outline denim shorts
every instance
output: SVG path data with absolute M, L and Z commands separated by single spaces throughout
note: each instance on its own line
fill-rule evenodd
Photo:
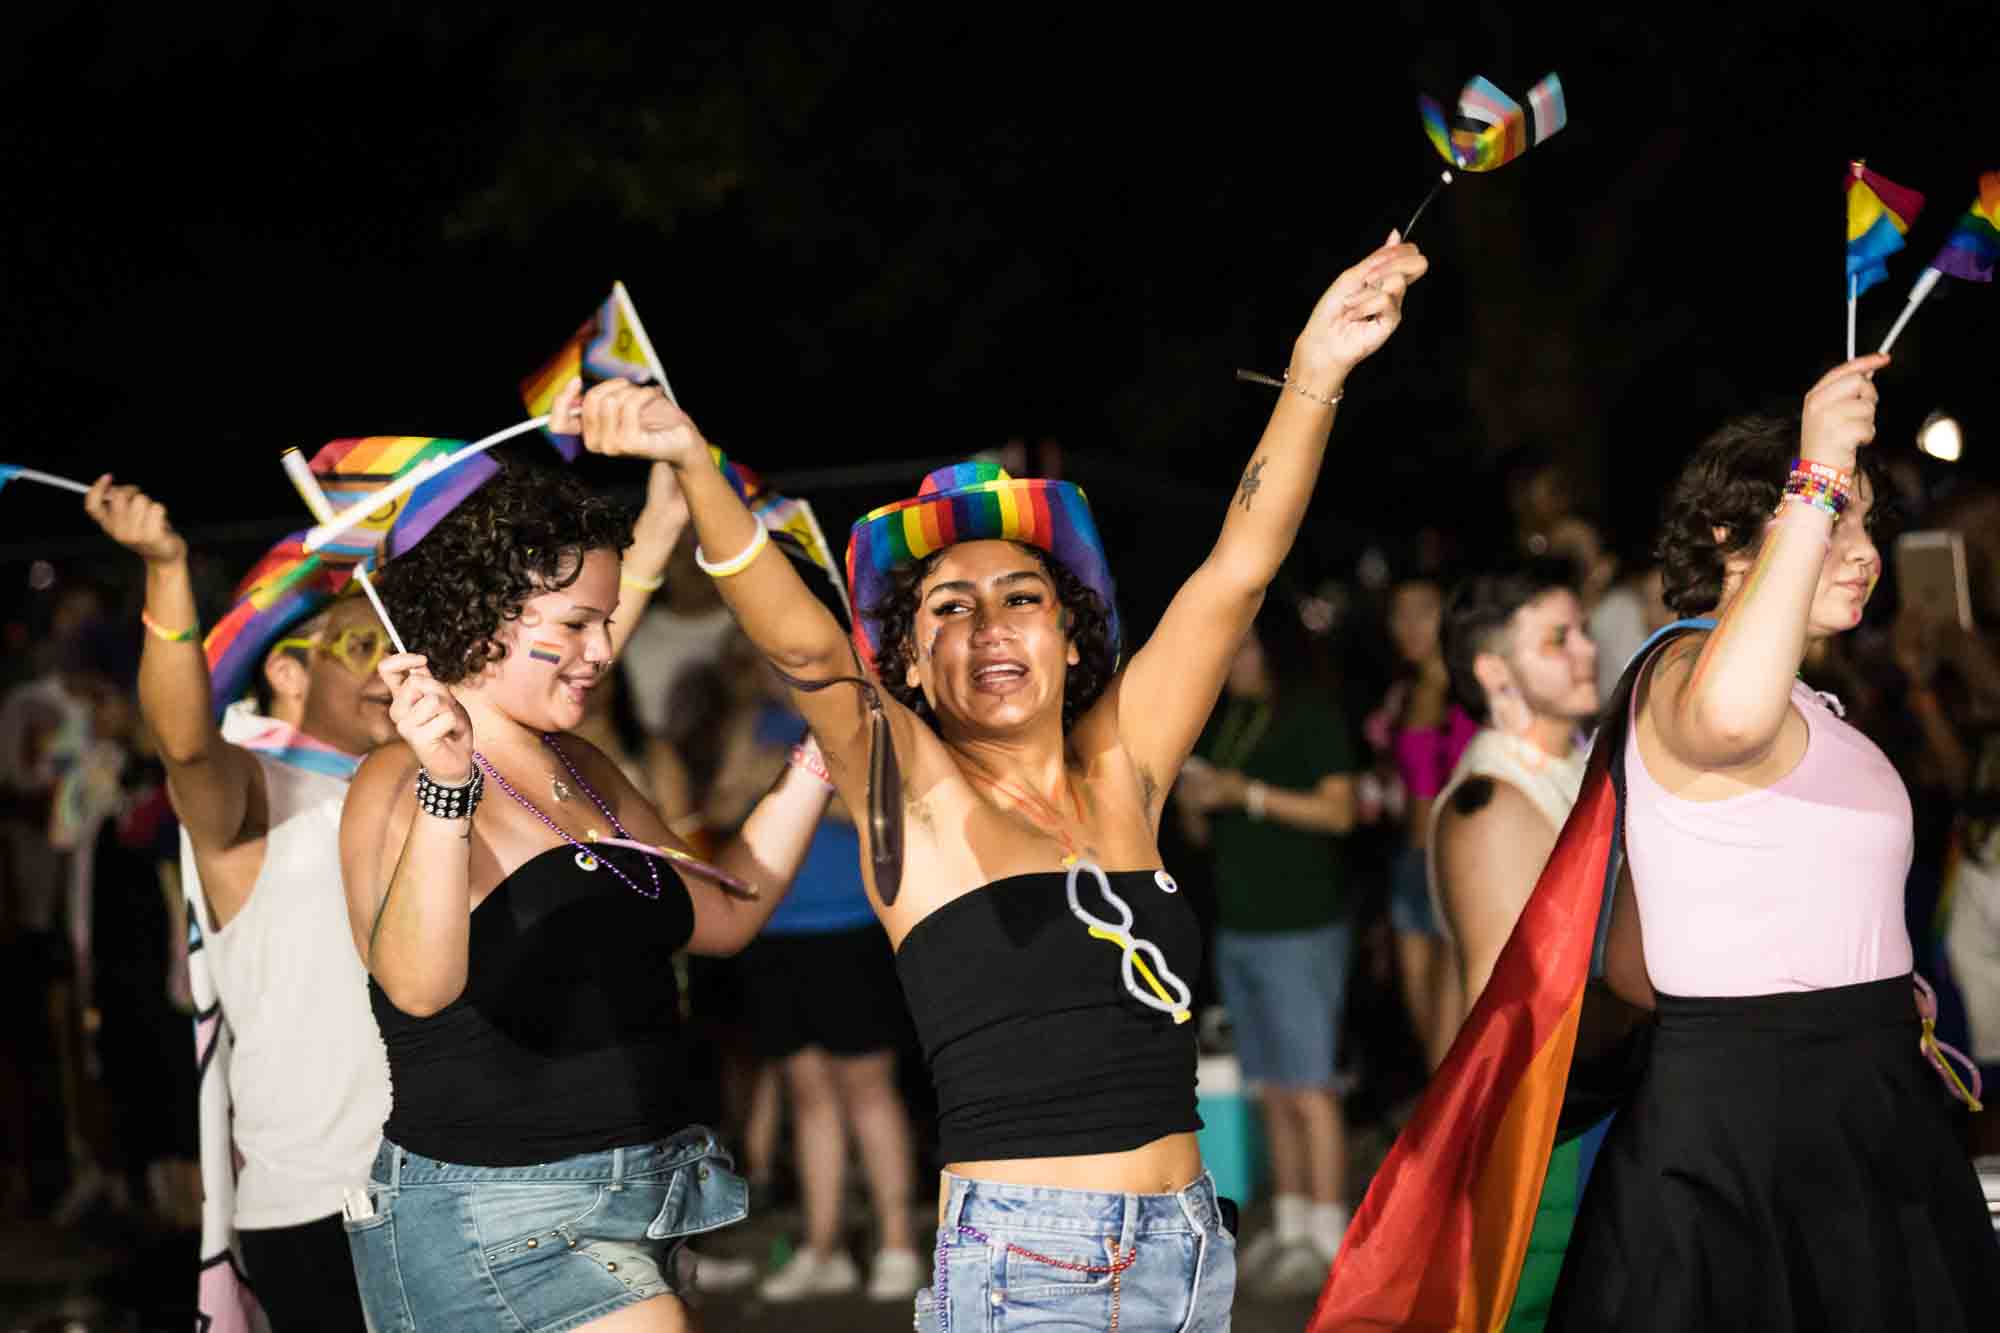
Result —
M 983 1182 L 946 1174 L 948 1189 L 930 1289 L 918 1292 L 914 1327 L 918 1333 L 994 1333 L 998 1330 L 1124 1330 L 1128 1333 L 1228 1333 L 1235 1286 L 1236 1243 L 1208 1173 L 1175 1194 L 1125 1194 Z
M 683 1287 L 676 1262 L 686 1237 L 737 1222 L 747 1215 L 747 1187 L 711 1130 L 695 1126 L 662 1140 L 523 1167 L 477 1167 L 425 1160 L 384 1140 L 372 1169 L 368 1193 L 375 1215 L 344 1222 L 370 1333 L 489 1329 L 533 1333 L 571 1329 L 630 1305 Z
M 1300 1089 L 1332 1087 L 1353 946 L 1353 926 L 1345 922 L 1314 929 L 1270 932 L 1218 931 L 1215 943 L 1216 974 L 1234 1034 L 1242 1076 L 1250 1083 Z
M 1441 936 L 1434 914 L 1431 900 L 1426 849 L 1414 846 L 1403 846 L 1392 860 L 1389 911 L 1392 927 L 1397 933 Z

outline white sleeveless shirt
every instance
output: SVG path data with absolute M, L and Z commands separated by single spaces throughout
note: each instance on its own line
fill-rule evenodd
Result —
M 345 1187 L 364 1186 L 390 1105 L 387 1060 L 368 997 L 367 976 L 352 943 L 340 870 L 339 821 L 348 781 L 276 761 L 252 750 L 264 777 L 269 820 L 263 864 L 246 906 L 219 930 L 211 920 L 186 832 L 181 836 L 181 864 L 223 1020 L 234 1036 L 227 1069 L 235 1145 L 243 1160 L 236 1182 L 235 1225 L 248 1230 L 294 1226 L 339 1213 Z M 225 722 L 225 737 L 245 720 L 267 727 L 269 722 L 233 712 Z
M 1475 777 L 1504 782 L 1519 790 L 1550 823 L 1551 830 L 1559 833 L 1578 797 L 1588 762 L 1589 747 L 1578 742 L 1567 757 L 1556 758 L 1525 741 L 1489 726 L 1480 730 L 1469 743 L 1431 809 L 1426 867 L 1433 918 L 1441 935 L 1450 942 L 1452 937 L 1437 878 L 1435 849 L 1438 823 L 1460 785 Z

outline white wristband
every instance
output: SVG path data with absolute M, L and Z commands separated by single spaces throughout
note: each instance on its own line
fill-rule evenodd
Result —
M 1245 786 L 1243 808 L 1246 815 L 1255 822 L 1265 819 L 1268 789 L 1262 782 L 1252 780 Z

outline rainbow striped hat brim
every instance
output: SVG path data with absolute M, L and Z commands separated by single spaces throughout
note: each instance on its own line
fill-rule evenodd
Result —
M 347 585 L 354 566 L 329 563 L 303 548 L 304 530 L 281 539 L 253 567 L 238 586 L 233 604 L 206 636 L 204 646 L 210 672 L 212 712 L 218 717 L 249 688 L 270 647 L 294 625 L 326 608 Z
M 880 634 L 879 617 L 874 614 L 890 594 L 892 574 L 956 543 L 977 540 L 1011 540 L 1036 547 L 1050 554 L 1102 598 L 1109 612 L 1114 651 L 1122 644 L 1113 583 L 1100 537 L 1082 490 L 1070 482 L 1013 478 L 996 464 L 974 461 L 947 466 L 926 475 L 916 496 L 870 511 L 853 526 L 847 553 L 847 575 L 855 609 L 854 640 L 864 662 L 873 670 Z

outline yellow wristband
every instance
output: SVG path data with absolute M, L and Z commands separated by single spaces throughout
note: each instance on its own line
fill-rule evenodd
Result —
M 768 530 L 759 522 L 755 535 L 743 551 L 728 560 L 712 563 L 708 561 L 701 547 L 697 546 L 695 554 L 697 566 L 712 578 L 723 578 L 735 575 L 746 569 L 768 543 Z
M 665 575 L 649 579 L 626 573 L 621 571 L 620 582 L 622 586 L 641 591 L 649 592 L 656 591 L 665 584 Z
M 186 643 L 195 642 L 199 628 L 198 624 L 177 632 L 168 630 L 153 620 L 143 608 L 140 617 L 144 627 L 156 638 L 166 643 Z

